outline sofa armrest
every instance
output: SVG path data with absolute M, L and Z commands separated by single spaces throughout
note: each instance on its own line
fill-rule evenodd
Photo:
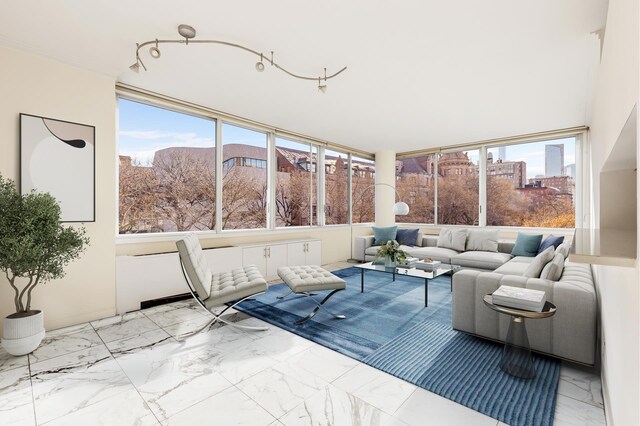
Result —
M 354 243 L 354 254 L 353 252 L 354 259 L 364 262 L 365 260 L 365 250 L 370 247 L 374 245 L 374 236 L 363 236 L 359 237 L 356 237 Z

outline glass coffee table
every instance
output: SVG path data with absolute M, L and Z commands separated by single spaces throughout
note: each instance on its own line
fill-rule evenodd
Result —
M 382 264 L 375 264 L 371 262 L 353 265 L 361 271 L 361 293 L 364 292 L 364 279 L 365 271 L 374 271 L 392 274 L 392 281 L 395 281 L 396 275 L 406 276 L 423 279 L 425 284 L 425 307 L 428 307 L 428 284 L 430 280 L 443 275 L 451 275 L 461 269 L 461 267 L 456 265 L 448 265 L 444 264 L 440 266 L 433 271 L 427 271 L 415 268 L 392 267 L 388 267 Z

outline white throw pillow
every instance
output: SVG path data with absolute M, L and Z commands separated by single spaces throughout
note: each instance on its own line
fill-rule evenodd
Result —
M 555 248 L 552 246 L 546 249 L 542 252 L 536 256 L 524 272 L 522 276 L 533 278 L 539 278 L 544 267 L 548 263 L 554 258 L 554 254 Z
M 548 262 L 543 269 L 540 275 L 540 279 L 547 279 L 553 281 L 558 281 L 562 275 L 564 267 L 565 259 L 563 253 L 555 253 L 552 261 Z
M 481 251 L 498 252 L 498 230 L 482 229 L 473 229 L 469 231 L 466 243 L 466 251 Z
M 568 257 L 571 245 L 569 242 L 565 242 L 561 244 L 560 245 L 556 250 L 556 253 L 562 253 L 565 259 Z
M 437 247 L 446 248 L 452 249 L 461 252 L 465 250 L 467 234 L 467 229 L 443 228 L 440 232 L 437 243 Z

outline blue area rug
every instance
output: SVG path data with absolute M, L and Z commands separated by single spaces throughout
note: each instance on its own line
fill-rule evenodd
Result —
M 369 271 L 365 271 L 365 292 L 360 294 L 360 269 L 348 268 L 333 273 L 347 281 L 347 289 L 337 294 L 326 304 L 335 313 L 347 315 L 347 319 L 337 320 L 321 310 L 313 319 L 299 326 L 293 325 L 294 321 L 306 316 L 314 306 L 307 298 L 294 295 L 282 300 L 276 298 L 289 292 L 285 284 L 271 285 L 268 292 L 251 301 L 243 302 L 237 309 L 327 347 L 489 416 L 514 426 L 552 426 L 561 363 L 555 359 L 534 354 L 537 377 L 531 380 L 518 379 L 501 371 L 498 366 L 502 345 L 454 331 L 451 327 L 451 304 L 450 277 L 443 276 L 429 282 L 429 306 L 424 308 L 424 280 L 398 276 L 393 283 L 391 274 Z

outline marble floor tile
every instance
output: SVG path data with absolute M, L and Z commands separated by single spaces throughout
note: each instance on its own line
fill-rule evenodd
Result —
M 83 408 L 47 423 L 47 426 L 67 426 L 72 425 L 83 426 L 87 425 L 98 426 L 126 425 L 147 426 L 159 425 L 159 423 L 145 402 L 135 389 L 132 389 Z
M 566 396 L 558 394 L 556 402 L 556 407 L 554 417 L 554 426 L 602 426 L 606 425 L 605 415 L 603 409 L 587 403 L 581 402 Z
M 102 339 L 106 343 L 131 337 L 159 328 L 157 325 L 140 312 L 132 312 L 92 322 L 91 324 Z
M 212 424 L 220 425 L 249 426 L 267 426 L 274 422 L 275 419 L 254 401 L 235 387 L 227 391 L 221 392 L 198 403 L 169 418 L 164 424 L 172 426 L 175 425 L 183 425 L 188 426 Z
M 317 392 L 324 388 L 328 383 L 306 372 L 300 368 L 296 368 L 287 363 L 281 363 L 278 369 L 272 368 L 267 369 L 238 383 L 237 387 L 254 400 L 276 418 L 280 417 Z
M 185 307 L 158 312 L 149 313 L 145 312 L 145 316 L 162 328 L 165 328 L 180 323 L 196 319 L 200 321 L 203 317 L 210 321 L 211 317 L 202 307 L 196 306 L 198 307 Z
M 186 350 L 181 344 L 173 343 L 160 346 L 117 358 L 119 364 L 145 400 L 158 419 L 164 420 L 188 407 L 230 387 L 230 383 L 199 357 L 197 352 Z
M 8 353 L 0 346 L 0 373 L 12 369 L 20 367 L 24 367 L 28 365 L 28 355 L 18 356 L 14 356 Z
M 91 348 L 39 362 L 31 365 L 31 379 L 36 416 L 38 423 L 43 423 L 74 412 L 132 388 L 131 384 L 119 366 L 104 346 L 96 346 Z
M 393 376 L 364 364 L 360 364 L 333 382 L 333 385 L 338 387 L 350 393 L 364 401 L 390 414 L 395 413 L 398 408 L 408 399 L 417 388 L 416 386 Z
M 181 340 L 192 336 L 213 319 L 210 315 L 209 317 L 197 314 L 189 319 L 175 324 L 163 327 L 163 330 L 176 339 Z M 204 329 L 200 333 L 206 332 Z M 214 325 L 211 329 L 216 326 Z
M 560 379 L 558 391 L 559 394 L 602 408 L 604 406 L 601 385 L 601 378 L 591 369 L 566 363 L 563 363 L 560 373 Z
M 103 345 L 103 342 L 93 328 L 89 326 L 80 329 L 72 328 L 71 333 L 67 333 L 65 329 L 58 330 L 46 333 L 45 337 L 39 347 L 29 355 L 30 362 L 34 363 L 59 356 L 68 354 L 77 351 L 89 348 L 94 346 Z
M 335 425 L 346 426 L 359 426 L 363 425 L 372 426 L 382 425 L 407 426 L 404 422 L 382 411 L 346 392 L 332 385 L 328 385 L 279 419 L 286 426 L 312 425 L 317 426 L 331 426 Z
M 0 424 L 4 426 L 7 425 L 34 425 L 35 421 L 29 369 L 26 365 L 6 371 L 0 372 Z
M 242 347 L 249 345 L 253 345 L 256 339 L 253 335 L 257 332 L 245 331 L 225 325 L 225 326 L 213 328 L 209 331 L 204 331 L 196 335 L 189 336 L 182 342 L 185 348 L 195 350 L 207 350 L 212 348 L 227 351 Z
M 439 424 L 450 426 L 465 426 L 469 425 L 480 426 L 496 426 L 497 420 L 425 390 L 421 388 L 417 388 L 414 392 L 394 414 L 394 416 L 410 425 L 421 426 L 425 424 L 425 419 L 442 419 Z
M 326 381 L 331 382 L 339 377 L 351 369 L 358 365 L 358 361 L 331 350 L 315 344 L 314 346 L 289 358 L 288 361 L 298 365 Z
M 213 348 L 209 348 L 199 353 L 201 358 L 205 364 L 223 376 L 231 383 L 235 384 L 266 369 L 275 365 L 278 361 L 268 356 L 265 351 L 253 344 L 238 347 L 235 343 L 224 343 Z
M 161 329 L 156 329 L 131 337 L 110 342 L 106 344 L 106 346 L 114 357 L 122 356 L 128 354 L 135 353 L 148 348 L 168 343 L 175 343 L 175 339 L 170 336 L 167 332 Z
M 314 346 L 314 342 L 308 340 L 289 332 L 283 331 L 284 332 L 272 333 L 255 341 L 256 346 L 264 350 L 267 355 L 280 361 L 284 360 L 305 350 Z

